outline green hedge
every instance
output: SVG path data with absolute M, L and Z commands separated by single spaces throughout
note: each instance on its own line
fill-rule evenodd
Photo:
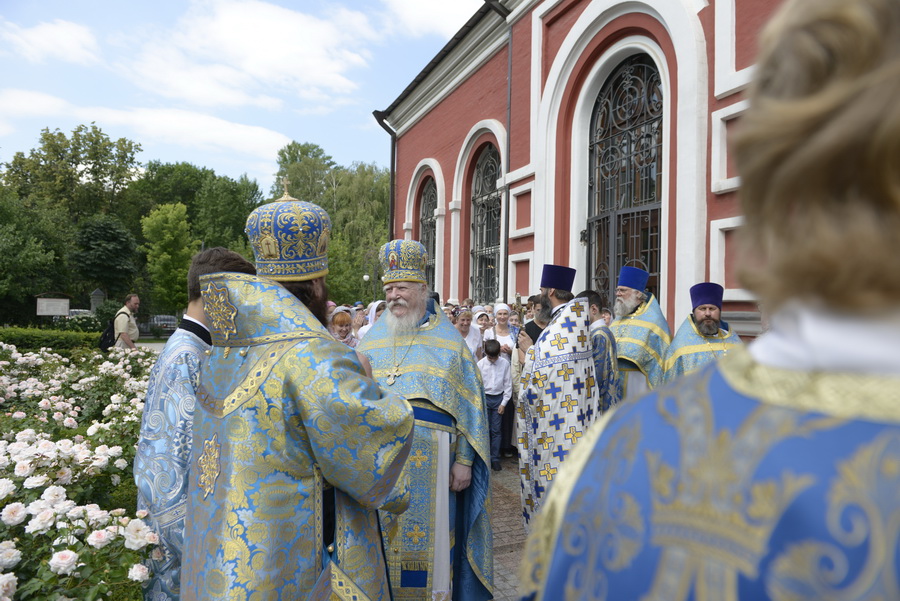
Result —
M 9 344 L 15 345 L 20 352 L 36 351 L 41 348 L 48 347 L 55 351 L 88 347 L 97 349 L 100 333 L 96 332 L 83 332 L 10 327 L 12 328 L 0 328 L 0 341 Z

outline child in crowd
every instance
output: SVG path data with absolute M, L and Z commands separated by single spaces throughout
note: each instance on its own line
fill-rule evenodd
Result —
M 482 375 L 486 400 L 488 420 L 490 428 L 490 442 L 491 464 L 493 471 L 501 471 L 500 456 L 501 428 L 502 416 L 512 394 L 512 386 L 510 362 L 500 359 L 500 343 L 496 340 L 485 340 L 483 346 L 485 356 L 477 363 Z

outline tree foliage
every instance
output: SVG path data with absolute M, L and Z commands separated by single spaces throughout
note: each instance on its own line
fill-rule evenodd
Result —
M 5 322 L 24 323 L 34 320 L 34 295 L 50 291 L 70 295 L 74 307 L 87 307 L 89 293 L 99 286 L 118 307 L 125 293 L 138 292 L 142 297 L 142 313 L 177 312 L 186 306 L 185 280 L 190 259 L 199 246 L 224 246 L 253 258 L 243 230 L 248 214 L 265 200 L 258 183 L 244 175 L 237 180 L 185 162 L 165 163 L 151 159 L 142 170 L 137 158 L 141 145 L 124 138 L 113 140 L 94 123 L 76 127 L 70 134 L 48 129 L 41 130 L 37 146 L 28 152 L 17 152 L 8 163 L 0 164 L 0 308 Z M 363 163 L 340 167 L 319 145 L 294 141 L 277 152 L 278 180 L 271 189 L 273 199 L 283 196 L 282 178 L 289 180 L 288 191 L 293 197 L 317 203 L 329 212 L 333 223 L 328 283 L 335 301 L 371 300 L 380 290 L 377 268 L 377 250 L 388 238 L 389 173 L 385 168 Z
M 328 210 L 327 201 L 327 192 L 336 186 L 334 171 L 337 165 L 329 155 L 318 145 L 310 143 L 299 143 L 294 141 L 278 151 L 277 157 L 278 167 L 276 180 L 271 189 L 272 196 L 276 198 L 281 197 L 283 192 L 282 181 L 286 176 L 289 181 L 288 188 L 291 195 L 299 199 L 317 204 Z
M 186 286 L 187 275 L 191 258 L 200 246 L 199 241 L 192 237 L 186 207 L 183 203 L 162 204 L 141 220 L 146 244 L 144 248 L 147 255 L 147 270 L 151 278 L 153 294 L 156 306 L 168 314 L 185 310 L 188 301 Z
M 117 213 L 122 219 L 136 238 L 143 240 L 143 234 L 140 220 L 158 206 L 164 204 L 182 203 L 187 207 L 189 221 L 196 224 L 197 214 L 195 199 L 209 177 L 215 177 L 213 169 L 198 167 L 187 162 L 171 163 L 163 163 L 159 161 L 150 161 L 139 178 L 129 185 L 121 206 Z
M 244 232 L 247 217 L 263 200 L 262 192 L 256 182 L 243 175 L 236 181 L 226 176 L 211 175 L 206 178 L 195 199 L 196 212 L 195 229 L 204 247 L 220 246 L 232 249 L 238 253 L 246 238 Z
M 74 223 L 98 213 L 107 213 L 114 209 L 123 192 L 136 175 L 138 166 L 136 155 L 141 149 L 140 145 L 124 138 L 113 141 L 93 123 L 89 126 L 80 125 L 73 130 L 70 138 L 59 130 L 42 129 L 39 147 L 31 150 L 27 156 L 22 152 L 17 152 L 6 166 L 2 181 L 12 188 L 19 198 L 33 198 L 50 200 L 65 207 Z
M 72 262 L 76 271 L 91 288 L 98 287 L 106 292 L 108 296 L 119 296 L 127 293 L 137 269 L 135 260 L 136 244 L 134 238 L 118 218 L 111 215 L 98 214 L 84 220 L 79 228 L 76 238 L 76 249 L 72 254 Z

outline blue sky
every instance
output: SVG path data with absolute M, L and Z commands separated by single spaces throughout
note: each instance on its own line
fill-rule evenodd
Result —
M 68 133 L 78 125 L 94 122 L 112 138 L 125 137 L 142 145 L 139 161 L 188 162 L 236 178 L 245 172 L 267 192 L 274 180 L 276 151 L 292 140 L 318 144 L 342 166 L 359 160 L 389 166 L 389 138 L 372 117 L 373 110 L 386 108 L 480 6 L 483 0 L 316 0 L 276 1 L 238 0 L 158 0 L 151 2 L 44 0 L 1 0 L 0 5 L 0 163 L 9 161 L 15 152 L 33 149 L 44 126 Z

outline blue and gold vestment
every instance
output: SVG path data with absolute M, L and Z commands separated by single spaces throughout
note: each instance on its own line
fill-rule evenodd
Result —
M 195 334 L 179 327 L 172 334 L 150 372 L 140 434 L 134 462 L 134 476 L 138 491 L 137 509 L 149 511 L 147 522 L 159 536 L 161 549 L 165 555 L 162 560 L 147 560 L 153 576 L 145 585 L 145 598 L 154 601 L 175 600 L 179 599 L 181 561 L 191 448 L 192 424 L 197 389 L 199 385 L 201 364 L 210 345 Z
M 693 372 L 725 355 L 732 348 L 743 343 L 736 333 L 720 328 L 715 336 L 707 336 L 700 333 L 693 316 L 689 315 L 679 328 L 667 349 L 664 362 L 665 368 L 664 381 L 669 382 L 679 377 Z
M 663 383 L 665 353 L 671 339 L 670 329 L 655 296 L 651 295 L 631 314 L 614 320 L 609 326 L 616 340 L 619 363 L 619 398 L 623 400 L 630 398 L 628 387 L 629 380 L 636 377 L 638 371 L 645 377 L 648 389 L 652 390 Z
M 602 401 L 599 396 L 595 376 L 587 299 L 577 298 L 561 307 L 526 354 L 520 382 L 521 391 L 517 408 L 517 422 L 520 476 L 522 496 L 522 513 L 526 530 L 530 529 L 531 521 L 541 508 L 561 466 L 575 445 L 602 411 Z
M 203 372 L 197 399 L 182 578 L 182 596 L 186 599 L 271 600 L 306 599 L 323 569 L 323 488 L 331 484 L 335 490 L 334 554 L 340 569 L 350 577 L 345 587 L 357 599 L 388 599 L 389 591 L 376 510 L 393 490 L 410 449 L 414 422 L 410 405 L 397 395 L 383 393 L 364 373 L 354 351 L 334 340 L 299 300 L 274 281 L 242 274 L 215 274 L 201 278 L 205 309 L 213 336 L 213 349 Z
M 435 536 L 434 517 L 438 435 L 442 430 L 455 435 L 456 449 L 449 461 L 472 466 L 471 485 L 462 492 L 449 495 L 453 553 L 453 599 L 478 601 L 491 598 L 493 586 L 493 550 L 490 509 L 489 435 L 480 373 L 466 343 L 440 310 L 413 333 L 392 337 L 386 319 L 379 319 L 357 348 L 371 361 L 374 377 L 386 389 L 413 400 L 416 417 L 414 446 L 404 472 L 409 479 L 411 492 L 410 508 L 398 518 L 385 516 L 385 521 L 394 523 L 386 540 L 394 599 L 431 599 L 432 561 Z M 392 378 L 395 368 L 401 375 Z
M 522 565 L 524 599 L 574 599 L 662 601 L 808 601 L 830 599 L 853 601 L 900 598 L 900 401 L 900 377 L 778 369 L 758 364 L 744 347 L 738 347 L 722 359 L 639 400 L 622 405 L 591 431 L 566 465 L 529 540 Z
M 617 349 L 614 336 L 611 331 L 600 319 L 591 323 L 590 331 L 594 364 L 594 376 L 598 388 L 599 412 L 602 414 L 619 403 L 619 372 L 617 358 Z

